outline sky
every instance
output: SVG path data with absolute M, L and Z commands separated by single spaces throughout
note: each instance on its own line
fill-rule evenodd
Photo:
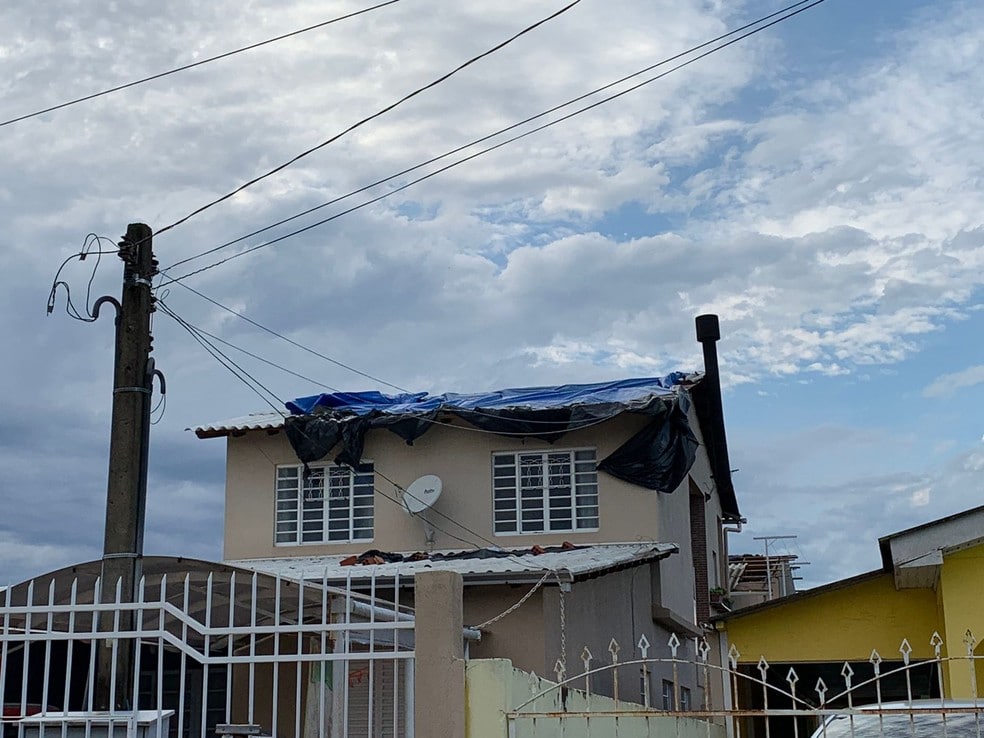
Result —
M 984 490 L 984 183 L 984 7 L 974 2 L 827 1 L 628 93 L 394 193 L 412 180 L 482 149 L 478 146 L 166 272 L 170 279 L 210 267 L 159 290 L 161 302 L 183 320 L 306 378 L 295 376 L 222 346 L 280 402 L 332 388 L 392 389 L 277 339 L 185 289 L 184 284 L 302 345 L 398 387 L 439 393 L 659 375 L 702 368 L 693 317 L 711 311 L 721 316 L 725 412 L 736 490 L 747 525 L 731 539 L 732 551 L 762 552 L 764 536 L 788 535 L 771 548 L 801 556 L 801 587 L 818 585 L 879 567 L 877 537 L 981 504 Z M 782 3 L 709 0 L 584 0 L 508 45 L 268 178 L 165 232 L 164 227 L 355 124 L 568 4 L 528 0 L 488 3 L 399 0 L 358 16 L 93 100 L 0 126 L 0 331 L 0 582 L 14 582 L 101 554 L 113 371 L 113 321 L 81 322 L 67 317 L 62 287 L 50 317 L 44 308 L 58 267 L 76 306 L 120 290 L 121 266 L 115 254 L 74 260 L 90 232 L 116 242 L 131 221 L 150 224 L 162 269 L 499 131 L 780 9 Z M 369 7 L 369 0 L 177 0 L 53 1 L 0 5 L 0 122 Z M 197 439 L 187 427 L 270 407 L 208 354 L 162 310 L 154 319 L 154 358 L 167 379 L 166 405 L 152 433 L 146 552 L 220 558 L 225 445 Z M 252 252 L 247 250 L 387 193 L 385 198 Z M 671 68 L 668 64 L 608 89 L 609 96 Z M 601 99 L 604 94 L 538 119 L 540 125 Z

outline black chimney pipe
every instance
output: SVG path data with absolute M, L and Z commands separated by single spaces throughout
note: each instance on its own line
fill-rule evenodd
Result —
M 704 386 L 702 394 L 707 407 L 708 426 L 704 431 L 710 457 L 712 472 L 720 497 L 724 500 L 735 500 L 735 495 L 732 481 L 723 413 L 720 379 L 716 342 L 721 338 L 719 319 L 715 314 L 697 315 L 695 322 L 697 340 L 702 344 L 705 374 L 701 382 Z M 737 505 L 735 501 L 734 508 L 733 513 L 737 515 Z

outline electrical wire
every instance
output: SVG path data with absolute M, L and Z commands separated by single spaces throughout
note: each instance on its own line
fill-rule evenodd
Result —
M 213 62 L 317 29 L 376 10 L 380 8 L 400 2 L 400 0 L 389 0 L 378 4 L 287 33 L 211 57 L 107 89 L 0 122 L 0 128 L 15 123 L 120 91 Z
M 257 380 L 234 361 L 196 332 L 195 328 L 188 323 L 162 302 L 157 302 L 159 309 L 174 320 L 192 336 L 206 351 L 267 404 L 277 413 L 283 416 L 288 414 L 269 399 L 271 397 L 282 405 L 286 404 L 274 393 Z
M 238 351 L 254 359 L 284 372 L 298 378 L 333 392 L 341 392 L 341 390 L 301 374 L 247 350 L 207 331 L 199 327 L 189 323 L 198 333 L 208 337 L 213 340 Z
M 444 529 L 437 525 L 431 520 L 427 520 L 427 523 L 437 530 L 450 538 L 458 541 L 468 546 L 477 550 L 482 548 L 478 544 L 460 537 Z M 396 498 L 384 492 L 377 487 L 373 487 L 375 492 L 384 498 L 391 501 L 406 512 L 406 507 Z
M 96 318 L 93 314 L 90 307 L 91 297 L 91 289 L 103 255 L 114 253 L 118 253 L 118 249 L 92 251 L 95 245 L 102 246 L 102 241 L 108 241 L 115 246 L 112 239 L 92 233 L 88 233 L 85 238 L 82 247 L 79 252 L 71 255 L 64 260 L 57 270 L 52 283 L 46 307 L 46 311 L 49 316 L 54 310 L 57 290 L 59 286 L 64 287 L 66 294 L 66 313 L 74 319 L 84 322 L 94 322 Z M 72 299 L 70 285 L 65 281 L 59 279 L 62 272 L 69 262 L 77 258 L 82 262 L 90 255 L 96 255 L 96 261 L 94 265 L 87 284 L 85 306 L 85 315 L 82 315 L 76 307 Z
M 245 315 L 226 306 L 183 283 L 177 283 L 181 286 L 216 306 L 244 320 L 249 324 L 329 362 L 377 382 L 404 392 L 410 391 L 344 364 L 337 360 L 319 353 L 270 329 Z M 299 378 L 335 392 L 340 390 L 305 376 L 272 361 L 253 353 L 184 321 L 188 327 L 212 339 L 220 342 L 266 364 Z M 526 431 L 494 431 L 478 427 L 452 424 L 432 418 L 416 416 L 417 420 L 454 430 L 506 437 L 524 438 L 537 434 Z M 608 422 L 613 416 L 608 416 L 568 425 L 563 432 L 578 431 Z M 501 416 L 475 409 L 468 412 L 487 417 L 501 419 Z M 525 423 L 555 425 L 555 421 L 533 419 L 521 421 Z
M 247 321 L 248 323 L 311 353 L 375 381 L 404 391 L 408 391 L 360 371 L 339 363 L 338 361 L 314 351 L 260 324 L 248 317 L 179 282 L 180 285 L 204 298 L 209 302 Z M 253 353 L 184 321 L 187 328 L 220 342 L 266 364 L 299 378 L 335 392 L 342 391 L 305 376 L 263 357 Z M 505 437 L 525 438 L 537 434 L 526 431 L 494 431 L 477 427 L 451 424 L 437 419 L 420 416 L 415 416 L 415 420 L 455 430 Z M 563 431 L 568 432 L 586 429 L 609 421 L 613 417 L 602 417 L 581 423 L 569 424 Z M 501 416 L 475 409 L 468 412 L 501 420 Z M 535 419 L 521 422 L 540 424 L 556 424 L 556 421 L 543 421 Z
M 198 208 L 187 215 L 157 231 L 158 235 L 172 229 L 257 183 L 285 169 L 300 160 L 338 140 L 349 133 L 389 112 L 420 94 L 439 85 L 466 68 L 504 48 L 516 40 L 565 13 L 582 1 L 574 0 L 562 8 L 530 25 L 487 50 L 471 58 L 427 84 L 418 88 L 376 112 L 358 121 L 339 133 L 312 147 L 268 171 L 250 180 L 231 191 Z
M 409 392 L 409 390 L 381 379 L 312 349 L 259 323 L 242 313 L 232 309 L 182 282 L 174 282 L 206 301 L 223 310 L 243 320 L 253 326 L 267 333 L 332 364 L 378 383 L 392 388 L 402 392 Z
M 558 111 L 646 73 L 755 26 L 807 3 L 811 0 L 800 0 L 789 6 L 713 38 L 614 81 L 510 125 L 389 176 L 375 181 L 345 194 L 300 212 L 210 249 L 173 263 L 161 270 L 160 274 L 165 274 L 174 268 L 224 249 L 302 217 L 345 200 L 458 153 Z
M 161 283 L 158 288 L 176 283 L 222 265 L 232 260 L 314 229 L 383 200 L 453 168 L 563 122 L 624 96 L 744 39 L 825 2 L 827 0 L 814 0 L 810 4 L 754 29 L 628 88 L 583 107 L 559 118 L 529 130 L 467 156 L 370 199 L 286 234 L 253 246 L 230 256 Z M 211 253 L 251 236 L 248 235 L 205 252 L 186 261 Z M 333 203 L 356 193 L 377 185 L 373 184 L 337 199 Z M 299 215 L 311 213 L 315 208 Z M 484 140 L 499 134 L 492 134 Z M 465 149 L 474 144 L 468 144 Z

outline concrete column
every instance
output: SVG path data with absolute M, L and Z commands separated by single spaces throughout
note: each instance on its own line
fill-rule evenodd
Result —
M 462 576 L 456 572 L 434 571 L 415 574 L 415 597 L 414 732 L 419 737 L 465 738 L 465 668 L 463 635 Z

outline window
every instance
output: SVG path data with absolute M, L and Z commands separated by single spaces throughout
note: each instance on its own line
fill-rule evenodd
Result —
M 666 679 L 662 680 L 662 689 L 661 693 L 662 703 L 662 709 L 669 711 L 690 711 L 692 707 L 691 698 L 691 689 L 681 686 L 679 690 L 679 708 L 676 707 L 676 697 L 674 693 L 674 682 Z
M 565 531 L 598 530 L 599 525 L 598 491 L 595 449 L 578 450 L 493 453 L 493 492 L 494 530 L 496 534 L 543 533 Z
M 674 710 L 675 703 L 674 694 L 674 685 L 672 681 L 666 680 L 662 680 L 662 688 L 661 692 L 662 704 L 662 709 L 668 711 Z
M 363 462 L 355 469 L 335 465 L 311 467 L 306 479 L 301 465 L 281 466 L 277 468 L 276 491 L 276 533 L 275 540 L 278 545 L 291 545 L 325 543 L 340 543 L 373 539 L 374 483 L 372 462 Z

